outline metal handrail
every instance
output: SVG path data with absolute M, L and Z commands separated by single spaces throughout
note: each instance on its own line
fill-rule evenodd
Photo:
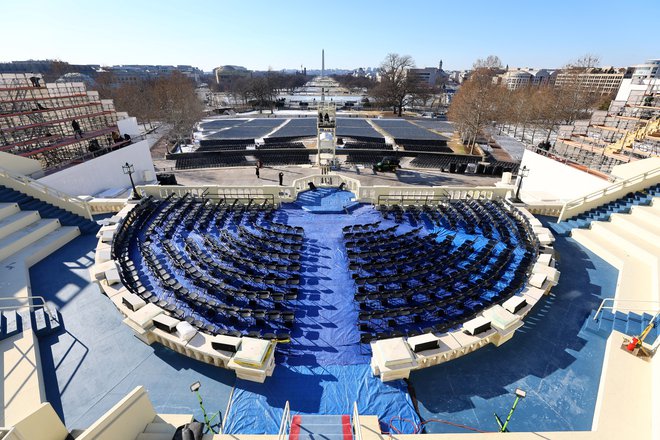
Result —
M 626 188 L 630 183 L 637 183 L 644 180 L 649 177 L 652 177 L 660 173 L 660 167 L 657 168 L 621 181 L 616 182 L 608 187 L 602 189 L 572 200 L 566 202 L 566 207 L 572 207 L 577 206 L 587 201 L 599 198 L 603 195 Z
M 353 410 L 352 419 L 351 423 L 354 435 L 354 439 L 357 440 L 362 440 L 360 418 L 358 409 L 357 402 L 354 402 L 353 406 Z
M 604 298 L 601 302 L 595 314 L 593 319 L 596 321 L 599 315 L 603 309 L 614 309 L 615 307 L 613 303 L 611 306 L 606 306 L 605 303 L 609 301 L 616 302 L 621 302 L 644 303 L 652 303 L 660 306 L 660 301 L 656 300 L 644 300 L 624 299 L 608 298 Z M 639 308 L 623 309 L 616 308 L 618 310 L 635 311 L 647 312 L 648 311 L 658 312 L 658 309 L 652 309 L 654 310 L 646 309 L 643 310 Z
M 285 404 L 278 434 L 278 440 L 285 440 L 289 433 L 291 425 L 291 421 L 290 406 L 288 399 Z
M 35 300 L 39 300 L 42 304 L 34 304 L 30 303 L 16 306 L 17 305 L 1 306 L 0 304 L 0 310 L 14 310 L 24 308 L 34 309 L 39 307 L 43 308 L 48 315 L 50 319 L 54 319 L 52 313 L 46 302 L 45 298 L 42 296 L 38 296 L 34 296 L 20 297 L 19 298 L 9 297 L 0 297 L 0 301 L 21 301 L 26 300 L 30 301 Z
M 20 185 L 29 187 L 43 194 L 57 198 L 63 201 L 74 205 L 88 214 L 88 218 L 92 218 L 89 206 L 87 202 L 77 197 L 65 193 L 51 187 L 43 184 L 29 177 L 22 175 L 13 173 L 6 169 L 0 168 L 0 176 L 13 180 Z
M 584 204 L 590 201 L 597 200 L 605 196 L 616 193 L 622 193 L 630 186 L 647 180 L 660 174 L 660 167 L 646 172 L 615 183 L 609 186 L 581 197 L 568 201 L 564 205 L 559 219 L 563 219 L 566 211 Z

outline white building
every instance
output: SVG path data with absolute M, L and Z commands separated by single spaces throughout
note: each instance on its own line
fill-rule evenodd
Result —
M 633 66 L 633 72 L 631 78 L 624 78 L 618 91 L 616 96 L 615 101 L 630 102 L 637 104 L 642 104 L 641 100 L 645 95 L 647 98 L 651 95 L 660 93 L 660 59 L 652 59 L 646 63 Z
M 510 90 L 514 90 L 530 86 L 539 86 L 549 84 L 553 84 L 556 76 L 556 70 L 525 68 L 510 68 L 505 72 L 493 78 L 493 83 L 504 85 Z

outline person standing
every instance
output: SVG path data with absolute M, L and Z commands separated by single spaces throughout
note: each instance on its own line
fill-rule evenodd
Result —
M 79 135 L 82 140 L 83 136 L 83 133 L 81 129 L 80 125 L 77 120 L 73 119 L 71 122 L 71 125 L 73 129 L 74 133 L 74 138 L 78 138 Z
M 257 178 L 260 179 L 260 172 L 258 164 L 255 168 L 255 173 Z
M 283 172 L 279 172 L 278 176 L 279 178 L 279 185 L 282 186 L 283 184 L 283 179 L 284 175 Z

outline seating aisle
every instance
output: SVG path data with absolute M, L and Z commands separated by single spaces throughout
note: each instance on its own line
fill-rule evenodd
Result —
M 294 204 L 283 206 L 274 217 L 277 222 L 303 227 L 305 238 L 301 261 L 301 274 L 300 293 L 296 303 L 296 324 L 291 335 L 291 343 L 278 345 L 275 374 L 263 384 L 237 380 L 232 399 L 230 412 L 226 416 L 225 434 L 277 434 L 286 399 L 290 401 L 292 414 L 351 414 L 353 402 L 357 402 L 360 413 L 380 415 L 383 429 L 387 430 L 389 420 L 395 415 L 419 422 L 403 381 L 383 383 L 371 373 L 369 366 L 370 354 L 359 343 L 359 332 L 356 324 L 358 311 L 353 300 L 354 284 L 347 269 L 348 262 L 343 244 L 342 227 L 356 223 L 369 223 L 380 219 L 380 214 L 371 207 L 362 206 L 354 210 L 352 214 L 315 214 L 303 209 L 305 201 L 320 206 L 326 204 L 309 194 Z M 337 199 L 335 191 L 324 191 L 324 195 Z

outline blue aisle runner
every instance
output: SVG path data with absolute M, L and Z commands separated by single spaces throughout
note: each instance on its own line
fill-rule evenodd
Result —
M 237 379 L 229 413 L 226 417 L 225 434 L 277 434 L 285 402 L 289 400 L 292 414 L 352 414 L 352 404 L 357 401 L 360 413 L 380 416 L 382 430 L 388 430 L 391 417 L 400 416 L 419 423 L 404 381 L 382 382 L 370 372 L 370 353 L 361 353 L 357 325 L 357 310 L 353 301 L 354 285 L 347 268 L 347 258 L 343 243 L 342 228 L 347 225 L 371 223 L 381 220 L 380 214 L 369 206 L 358 207 L 350 215 L 329 213 L 336 206 L 345 204 L 352 193 L 324 189 L 320 191 L 303 193 L 296 203 L 284 206 L 276 213 L 276 221 L 305 228 L 305 246 L 301 260 L 302 269 L 299 300 L 295 303 L 297 314 L 290 344 L 278 346 L 275 373 L 262 384 Z M 307 205 L 329 209 L 323 214 L 316 214 L 301 208 Z M 397 428 L 406 431 L 397 424 Z
M 419 420 L 407 391 L 406 383 L 402 380 L 383 383 L 371 373 L 369 365 L 330 365 L 323 367 L 289 367 L 278 364 L 273 375 L 263 384 L 237 379 L 230 410 L 226 417 L 225 434 L 277 434 L 286 400 L 290 402 L 291 414 L 352 414 L 353 403 L 357 402 L 360 414 L 379 415 L 382 431 L 390 431 L 389 423 L 393 417 L 401 417 L 419 424 Z M 412 426 L 395 421 L 394 426 L 402 432 L 412 433 Z

